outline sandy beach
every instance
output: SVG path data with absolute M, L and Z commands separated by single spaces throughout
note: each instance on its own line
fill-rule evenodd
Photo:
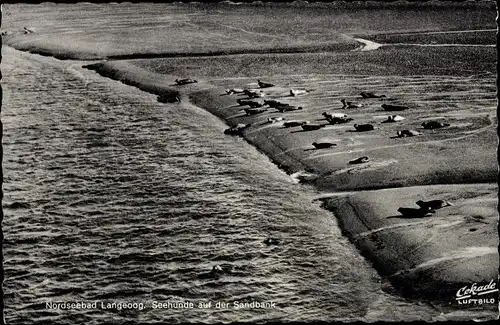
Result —
M 130 31 L 117 26 L 105 31 L 88 27 L 108 17 L 89 19 L 100 10 L 98 5 L 88 5 L 78 27 L 70 27 L 71 18 L 62 5 L 56 10 L 47 4 L 43 10 L 23 10 L 23 6 L 9 6 L 16 19 L 4 24 L 4 43 L 17 49 L 61 58 L 103 60 L 86 65 L 87 69 L 169 100 L 176 97 L 203 108 L 224 121 L 230 128 L 241 124 L 250 125 L 239 134 L 290 175 L 318 191 L 318 200 L 338 218 L 342 231 L 398 293 L 407 296 L 456 304 L 455 295 L 460 288 L 476 283 L 487 283 L 498 277 L 497 147 L 495 22 L 494 4 L 485 2 L 477 5 L 379 7 L 377 15 L 391 19 L 372 19 L 373 8 L 340 8 L 330 11 L 317 7 L 297 10 L 293 7 L 275 8 L 276 19 L 270 21 L 266 7 L 250 7 L 203 9 L 205 15 L 197 14 L 201 9 L 174 8 L 170 16 L 160 16 L 153 12 L 144 13 L 163 26 L 146 26 Z M 424 215 L 416 201 L 450 201 L 450 206 L 438 207 Z M 249 89 L 264 93 L 256 99 L 240 93 L 228 94 L 227 89 Z M 324 112 L 348 116 L 346 123 L 331 123 L 323 116 Z M 319 126 L 316 130 L 306 130 L 299 126 L 285 127 L 291 120 Z M 135 9 L 117 4 L 114 15 L 132 15 Z M 282 112 L 263 101 L 275 100 L 294 109 Z M 31 20 L 33 33 L 23 34 L 21 30 L 27 18 L 45 17 Z M 245 111 L 249 106 L 239 105 L 238 100 L 256 102 L 260 110 Z M 175 79 L 192 78 L 197 83 L 177 85 Z M 419 136 L 402 136 L 397 133 L 406 130 L 420 132 Z M 362 98 L 361 92 L 370 92 L 384 97 Z M 330 148 L 315 148 L 312 143 L 328 143 Z M 403 215 L 398 208 L 410 209 L 415 215 Z M 70 20 L 53 25 L 47 24 L 62 17 Z M 386 122 L 393 114 L 404 118 L 393 122 Z M 371 125 L 371 130 L 356 129 L 356 125 Z M 429 121 L 443 127 L 423 128 Z M 260 88 L 258 79 L 273 86 Z M 257 11 L 255 20 L 242 19 Z M 402 106 L 404 110 L 389 110 L 385 108 Z M 358 164 L 352 162 L 363 157 L 368 159 Z M 471 19 L 459 19 L 466 11 Z M 353 103 L 346 108 L 342 99 Z M 169 33 L 180 28 L 183 32 Z M 301 92 L 292 96 L 291 90 Z

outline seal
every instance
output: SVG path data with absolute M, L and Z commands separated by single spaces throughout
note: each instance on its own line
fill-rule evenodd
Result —
M 23 30 L 24 34 L 30 34 L 35 32 L 36 31 L 32 28 L 23 27 Z
M 356 159 L 349 161 L 349 164 L 358 164 L 365 163 L 369 161 L 369 157 L 367 156 L 362 156 L 364 157 L 360 157 Z
M 194 83 L 197 83 L 197 80 L 192 79 L 188 78 L 184 79 L 176 79 L 175 81 L 177 85 L 182 85 Z
M 349 102 L 344 99 L 341 99 L 341 101 L 343 105 L 342 109 L 348 109 L 361 108 L 363 105 L 359 103 L 349 101 Z
M 443 123 L 438 121 L 428 121 L 430 122 L 425 122 L 420 125 L 423 126 L 424 129 L 433 129 L 446 127 L 451 125 L 447 123 Z
M 260 90 L 245 90 L 242 92 L 250 98 L 258 98 L 263 97 L 266 95 Z
M 275 106 L 275 110 L 276 109 L 282 113 L 289 111 L 299 110 L 303 110 L 303 107 L 300 106 L 298 107 L 292 105 L 286 104 L 282 104 L 284 105 Z
M 243 91 L 245 90 L 237 88 L 233 88 L 231 89 L 226 89 L 226 94 L 229 95 L 241 93 L 245 92 Z
M 304 131 L 309 131 L 318 130 L 326 126 L 325 124 L 303 124 L 301 126 Z
M 447 201 L 443 200 L 436 200 L 424 201 L 420 200 L 415 203 L 422 209 L 425 210 L 434 210 L 442 208 L 448 206 L 452 206 L 453 204 Z
M 382 122 L 383 123 L 392 123 L 404 120 L 405 118 L 401 116 L 397 115 L 390 115 L 386 118 L 388 119 Z
M 384 110 L 389 111 L 401 111 L 409 109 L 409 107 L 401 105 L 386 104 L 382 104 L 381 106 Z
M 285 118 L 283 117 L 270 117 L 267 119 L 268 123 L 274 123 L 285 120 Z
M 423 135 L 423 133 L 418 131 L 412 130 L 399 130 L 401 131 L 397 131 L 397 136 L 401 138 L 402 137 L 407 137 L 418 136 Z
M 292 96 L 296 96 L 300 95 L 308 93 L 307 92 L 307 90 L 302 90 L 290 89 L 290 95 Z
M 231 135 L 242 135 L 244 130 L 252 125 L 250 124 L 244 124 L 240 123 L 233 127 L 229 128 L 224 131 L 224 134 Z
M 253 101 L 249 100 L 237 99 L 237 103 L 241 106 L 250 105 L 250 103 Z
M 244 109 L 247 115 L 254 115 L 262 113 L 267 111 L 267 109 L 265 108 L 246 108 Z
M 211 271 L 212 273 L 216 273 L 219 274 L 223 273 L 223 270 L 221 266 L 219 265 L 214 265 Z
M 385 95 L 381 95 L 370 92 L 362 92 L 359 94 L 363 97 L 362 98 L 366 99 L 371 98 L 386 98 L 386 96 Z
M 337 144 L 328 142 L 323 142 L 317 143 L 319 142 L 313 142 L 312 145 L 317 149 L 324 149 L 334 147 L 332 146 L 337 146 Z
M 274 84 L 263 82 L 260 80 L 258 80 L 258 84 L 260 88 L 265 88 L 274 87 Z
M 401 213 L 404 217 L 409 218 L 417 218 L 426 217 L 434 213 L 436 213 L 435 212 L 431 210 L 427 210 L 411 208 L 404 208 L 400 207 L 397 211 Z
M 237 101 L 240 106 L 244 106 L 247 105 L 253 108 L 261 107 L 265 105 L 264 102 L 262 102 L 251 100 L 237 99 Z
M 329 123 L 330 124 L 334 125 L 337 124 L 342 124 L 347 123 L 354 120 L 355 119 L 345 116 L 347 117 L 327 117 L 326 119 Z
M 374 126 L 371 124 L 354 124 L 354 128 L 355 128 L 357 132 L 362 132 L 374 130 Z
M 285 128 L 301 126 L 306 124 L 311 123 L 308 121 L 288 121 L 290 122 L 285 122 L 283 125 Z
M 267 99 L 263 101 L 265 102 L 264 103 L 268 105 L 269 107 L 274 108 L 278 106 L 287 105 L 287 104 L 281 102 L 273 99 Z

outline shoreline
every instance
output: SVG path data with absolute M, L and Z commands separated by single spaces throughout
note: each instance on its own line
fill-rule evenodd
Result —
M 10 46 L 20 51 L 48 57 L 53 57 L 60 60 L 72 60 L 85 61 L 108 60 L 116 61 L 125 60 L 155 59 L 182 58 L 202 58 L 247 55 L 272 54 L 296 54 L 319 53 L 330 52 L 328 53 L 344 52 L 350 50 L 354 50 L 357 48 L 355 43 L 336 43 L 321 45 L 309 45 L 292 47 L 274 48 L 266 48 L 254 50 L 247 49 L 204 52 L 176 52 L 154 53 L 139 53 L 107 55 L 92 55 L 84 53 L 73 53 L 62 50 L 59 54 L 56 50 L 32 47 L 28 44 L 27 46 L 6 43 L 5 45 Z
M 484 281 L 489 282 L 491 276 L 497 274 L 498 266 L 487 258 L 493 251 L 485 249 L 472 250 L 469 255 L 456 253 L 451 260 L 460 262 L 449 266 L 438 264 L 451 259 L 440 259 L 439 254 L 444 255 L 449 254 L 449 247 L 458 248 L 462 239 L 461 233 L 468 224 L 455 218 L 451 223 L 447 221 L 449 215 L 441 213 L 431 228 L 425 228 L 411 234 L 407 233 L 408 228 L 401 225 L 407 222 L 393 222 L 394 218 L 388 220 L 384 217 L 394 208 L 380 207 L 380 195 L 384 196 L 383 192 L 396 191 L 394 197 L 388 197 L 397 204 L 410 204 L 407 194 L 415 190 L 402 184 L 400 188 L 396 188 L 388 182 L 383 190 L 363 191 L 358 180 L 343 187 L 338 185 L 339 179 L 328 180 L 336 172 L 317 173 L 324 168 L 316 162 L 307 162 L 303 154 L 296 154 L 288 150 L 297 145 L 303 147 L 303 143 L 296 143 L 297 139 L 290 139 L 283 142 L 275 142 L 277 126 L 262 124 L 265 120 L 256 116 L 249 117 L 238 113 L 240 108 L 234 105 L 237 97 L 222 95 L 224 87 L 213 85 L 207 80 L 201 80 L 197 83 L 184 86 L 174 86 L 175 76 L 171 75 L 152 73 L 123 61 L 109 61 L 84 67 L 104 76 L 138 88 L 161 97 L 180 96 L 181 100 L 186 100 L 218 117 L 231 127 L 239 122 L 256 124 L 262 128 L 250 128 L 242 137 L 289 174 L 307 172 L 313 174 L 312 181 L 306 182 L 320 190 L 328 190 L 335 192 L 351 190 L 350 196 L 322 199 L 324 208 L 332 212 L 339 221 L 342 230 L 371 262 L 383 278 L 389 279 L 392 285 L 404 295 L 428 299 L 449 300 L 459 288 L 472 283 Z M 451 199 L 462 200 L 461 193 L 463 185 L 443 185 L 439 182 L 434 184 L 421 184 L 425 191 L 414 197 L 414 201 L 429 192 L 444 193 Z M 477 189 L 485 197 L 487 191 L 495 187 L 491 179 L 492 175 L 487 174 L 486 178 L 479 184 L 472 184 L 473 189 L 469 196 L 473 196 Z M 479 248 L 491 245 L 491 235 L 483 224 L 480 231 L 474 231 L 465 244 L 477 243 L 487 230 L 488 235 L 487 240 Z M 442 237 L 436 238 L 435 232 L 443 229 L 450 229 L 448 236 L 459 235 L 452 239 L 452 245 L 443 245 Z M 457 204 L 454 213 L 466 217 L 465 211 L 476 203 L 465 200 L 462 204 Z M 422 282 L 422 278 L 426 278 L 429 283 L 415 287 L 416 290 L 405 291 L 409 283 L 418 284 Z M 426 252 L 400 259 L 416 247 Z M 272 97 L 279 98 L 285 93 L 285 88 L 278 88 Z M 489 222 L 494 221 L 489 210 L 483 218 Z M 377 166 L 375 166 L 374 179 L 369 179 L 369 183 L 377 183 Z M 455 191 L 446 191 L 443 186 L 455 186 Z M 288 115 L 300 118 L 302 113 L 292 112 Z M 463 179 L 469 173 L 465 170 L 463 176 L 457 175 L 458 179 Z M 428 268 L 427 261 L 437 261 L 429 265 L 438 267 Z M 465 270 L 475 270 L 468 274 L 459 272 Z M 337 164 L 333 170 L 344 170 Z M 426 246 L 419 245 L 419 241 L 425 241 Z M 376 237 L 363 235 L 377 233 Z M 343 179 L 353 178 L 350 174 Z M 381 229 L 389 230 L 385 234 Z M 361 197 L 360 193 L 369 198 Z M 429 240 L 429 233 L 433 239 Z M 301 137 L 308 138 L 306 134 Z

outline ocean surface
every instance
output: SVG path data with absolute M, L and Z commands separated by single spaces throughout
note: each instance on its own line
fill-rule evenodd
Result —
M 317 321 L 437 320 L 452 317 L 469 317 L 468 311 L 446 310 L 383 292 L 380 278 L 370 265 L 341 233 L 334 215 L 313 202 L 314 189 L 298 184 L 243 139 L 224 135 L 225 124 L 207 112 L 188 103 L 174 104 L 157 103 L 155 96 L 98 75 L 81 67 L 89 62 L 66 61 L 20 52 L 4 46 L 2 53 L 4 184 L 4 284 L 5 320 L 10 324 L 90 324 L 136 322 L 214 322 Z M 47 303 L 95 302 L 95 308 L 50 309 Z M 193 302 L 192 308 L 154 308 L 155 302 Z M 236 308 L 235 303 L 252 302 L 266 303 L 267 308 Z M 214 278 L 209 273 L 214 265 L 221 265 L 226 272 Z M 280 245 L 265 245 L 264 240 L 269 237 L 279 238 Z M 119 308 L 120 303 L 127 303 L 131 308 Z

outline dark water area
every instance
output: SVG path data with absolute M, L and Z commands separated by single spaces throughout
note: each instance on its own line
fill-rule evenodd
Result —
M 4 46 L 2 59 L 4 180 L 4 287 L 5 317 L 8 324 L 89 324 L 160 321 L 164 323 L 191 322 L 275 321 L 432 320 L 471 317 L 468 310 L 446 310 L 391 295 L 381 290 L 380 277 L 341 233 L 334 216 L 311 200 L 317 194 L 313 189 L 298 184 L 242 139 L 223 135 L 225 124 L 207 112 L 188 103 L 176 104 L 157 103 L 156 96 L 105 78 L 81 67 L 87 63 L 65 61 L 19 52 Z M 96 302 L 96 308 L 63 310 L 47 308 L 47 303 Z M 153 302 L 193 302 L 194 308 L 154 309 Z M 235 308 L 235 302 L 275 303 L 270 308 Z M 135 303 L 135 309 L 108 307 L 107 303 Z M 221 265 L 225 272 L 215 278 L 208 274 L 214 265 Z M 269 237 L 279 238 L 280 245 L 265 245 L 264 240 Z M 229 308 L 213 308 L 218 301 L 230 303 Z M 199 302 L 211 303 L 211 308 L 199 308 Z

